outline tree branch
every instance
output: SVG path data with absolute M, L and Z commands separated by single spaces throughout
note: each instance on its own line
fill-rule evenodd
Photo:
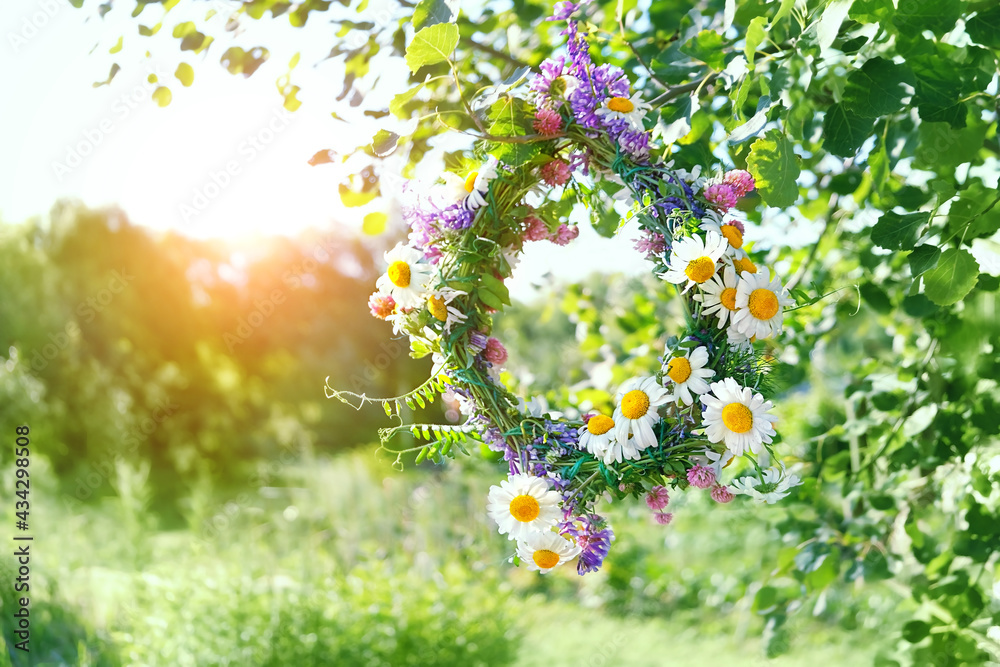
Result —
M 477 41 L 469 37 L 460 37 L 460 43 L 470 48 L 503 60 L 509 64 L 519 67 L 531 67 L 530 64 L 515 57 L 508 53 Z

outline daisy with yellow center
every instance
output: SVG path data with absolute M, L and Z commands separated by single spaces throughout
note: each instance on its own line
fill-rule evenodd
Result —
M 743 275 L 744 273 L 751 274 L 757 274 L 757 267 L 749 257 L 744 254 L 744 256 L 740 257 L 735 256 L 731 258 L 733 267 L 738 275 Z
M 464 293 L 454 289 L 446 287 L 441 287 L 428 296 L 427 301 L 427 308 L 431 315 L 437 320 L 443 323 L 445 332 L 450 332 L 451 327 L 455 324 L 466 321 L 467 315 L 461 312 L 457 307 L 450 305 L 457 296 Z
M 579 429 L 579 447 L 589 452 L 599 459 L 603 459 L 615 441 L 615 422 L 612 418 L 602 414 L 598 414 L 591 417 L 584 426 Z
M 670 396 L 666 389 L 659 385 L 654 377 L 631 378 L 621 386 L 616 396 L 617 407 L 614 414 L 616 442 L 605 455 L 605 464 L 612 460 L 619 463 L 623 460 L 634 460 L 640 458 L 640 452 L 657 444 L 657 438 L 651 427 L 661 419 L 657 409 L 669 402 Z
M 725 266 L 721 274 L 717 274 L 701 286 L 701 293 L 693 296 L 694 300 L 702 303 L 702 315 L 716 315 L 718 319 L 718 328 L 723 328 L 732 314 L 737 311 L 736 302 L 737 288 L 739 282 L 734 268 L 730 266 Z
M 433 267 L 423 261 L 423 254 L 416 249 L 400 244 L 384 254 L 384 258 L 388 265 L 386 272 L 377 280 L 376 285 L 381 293 L 391 295 L 400 308 L 417 308 L 422 306 L 427 293 L 426 286 L 433 273 Z
M 763 443 L 770 443 L 776 433 L 773 424 L 778 419 L 768 412 L 773 406 L 772 401 L 765 401 L 762 395 L 740 385 L 732 378 L 725 378 L 722 382 L 711 383 L 711 393 L 701 397 L 704 407 L 702 418 L 707 439 L 713 443 L 724 442 L 727 448 L 736 456 L 742 456 L 747 450 L 757 455 L 763 450 Z
M 768 338 L 782 332 L 783 309 L 795 303 L 783 289 L 780 278 L 776 277 L 769 281 L 765 273 L 741 275 L 737 289 L 736 300 L 737 311 L 732 317 L 732 326 L 746 337 Z
M 637 92 L 631 98 L 621 97 L 612 97 L 606 100 L 602 106 L 596 112 L 597 116 L 602 116 L 605 120 L 618 119 L 626 121 L 633 130 L 640 132 L 644 131 L 643 121 L 646 113 L 652 107 L 641 99 L 641 94 Z
M 518 541 L 517 554 L 522 563 L 526 564 L 530 570 L 537 571 L 544 574 L 579 555 L 582 549 L 573 542 L 554 532 L 549 531 L 529 535 L 526 539 Z
M 702 285 L 714 276 L 718 267 L 717 263 L 725 253 L 729 243 L 719 233 L 708 231 L 704 239 L 697 235 L 685 238 L 675 242 L 671 250 L 668 270 L 659 276 L 672 284 L 685 285 L 684 292 L 694 284 Z
M 525 474 L 519 474 L 510 476 L 498 486 L 491 486 L 488 497 L 487 513 L 498 524 L 498 532 L 508 535 L 508 539 L 526 540 L 531 534 L 548 530 L 557 524 L 562 515 L 559 508 L 560 494 L 550 489 L 547 481 L 543 478 Z
M 728 243 L 728 247 L 726 252 L 726 256 L 732 259 L 741 259 L 747 257 L 745 250 L 743 250 L 744 240 L 742 228 L 742 224 L 734 221 L 722 223 L 722 217 L 713 213 L 706 213 L 706 218 L 701 221 L 699 225 L 702 230 L 716 232 L 725 238 Z
M 697 395 L 709 392 L 709 386 L 706 380 L 712 378 L 715 373 L 712 369 L 706 367 L 709 360 L 708 349 L 702 345 L 685 353 L 665 358 L 663 366 L 664 376 L 664 385 L 671 393 L 671 400 L 683 405 L 690 405 L 694 402 L 692 392 Z
M 486 205 L 486 195 L 491 181 L 497 177 L 498 160 L 491 155 L 483 166 L 479 170 L 468 173 L 464 183 L 464 189 L 468 194 L 465 200 L 465 207 L 473 211 Z

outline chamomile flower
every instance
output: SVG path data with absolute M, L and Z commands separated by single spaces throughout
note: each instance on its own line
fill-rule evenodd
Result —
M 432 266 L 422 261 L 423 255 L 416 249 L 399 244 L 395 248 L 385 253 L 384 257 L 389 266 L 386 272 L 377 280 L 376 285 L 382 293 L 390 295 L 401 308 L 417 308 L 422 306 L 427 293 L 426 284 L 430 279 L 434 270 Z
M 619 454 L 625 459 L 632 460 L 640 458 L 639 452 L 657 444 L 657 438 L 651 427 L 661 419 L 657 409 L 669 401 L 670 396 L 666 389 L 659 385 L 654 377 L 642 377 L 629 379 L 620 387 L 616 397 L 617 406 L 614 415 L 615 428 L 617 444 L 620 448 L 620 453 L 609 450 L 609 454 Z
M 761 479 L 746 477 L 736 480 L 730 485 L 735 494 L 747 495 L 760 502 L 772 504 L 787 496 L 792 488 L 803 483 L 796 474 L 788 475 L 784 465 L 779 463 L 780 467 L 772 467 L 764 471 Z
M 668 270 L 659 277 L 676 285 L 685 285 L 685 291 L 695 284 L 703 284 L 716 274 L 717 263 L 725 253 L 728 243 L 720 234 L 709 231 L 704 238 L 696 235 L 675 242 L 671 250 Z
M 596 111 L 597 115 L 603 117 L 605 121 L 617 119 L 626 121 L 633 130 L 644 131 L 643 121 L 646 113 L 652 107 L 642 100 L 640 92 L 636 92 L 631 98 L 621 97 L 612 97 L 606 100 L 602 106 Z
M 473 171 L 467 176 L 464 186 L 469 195 L 465 200 L 465 207 L 470 210 L 475 210 L 486 205 L 486 201 L 485 197 L 488 192 L 490 182 L 497 177 L 498 160 L 494 157 L 490 155 L 487 162 L 477 171 Z
M 732 451 L 727 449 L 720 453 L 711 449 L 706 449 L 703 454 L 710 462 L 710 466 L 714 471 L 716 475 L 716 479 L 721 479 L 722 470 L 731 464 L 735 457 Z
M 736 302 L 737 289 L 739 282 L 735 269 L 731 266 L 725 266 L 721 274 L 716 274 L 708 281 L 702 284 L 700 294 L 696 294 L 691 298 L 702 303 L 702 315 L 716 315 L 718 319 L 718 325 L 720 329 L 724 327 L 732 314 L 737 311 Z
M 795 303 L 782 288 L 780 277 L 776 277 L 769 282 L 765 273 L 741 275 L 737 289 L 736 300 L 737 311 L 732 318 L 733 326 L 741 333 L 749 337 L 767 338 L 780 333 L 782 328 L 783 313 L 782 309 Z
M 616 441 L 615 430 L 615 420 L 603 414 L 598 414 L 591 417 L 584 426 L 579 429 L 579 447 L 589 452 L 599 459 L 604 459 L 612 445 Z
M 702 345 L 681 355 L 677 355 L 664 360 L 663 370 L 665 374 L 664 385 L 671 393 L 672 400 L 682 405 L 691 405 L 694 401 L 692 393 L 700 395 L 709 392 L 709 386 L 706 380 L 713 377 L 715 373 L 712 369 L 706 368 L 709 358 L 707 348 Z
M 753 343 L 756 342 L 756 337 L 748 337 L 738 331 L 731 323 L 727 330 L 727 342 L 730 347 L 742 352 L 751 352 L 753 349 Z
M 713 443 L 724 442 L 727 448 L 736 456 L 741 456 L 747 451 L 757 454 L 763 450 L 763 443 L 770 443 L 775 435 L 773 424 L 778 419 L 767 412 L 773 407 L 772 401 L 765 401 L 761 393 L 754 394 L 750 388 L 742 387 L 732 378 L 726 378 L 722 381 L 711 384 L 711 393 L 703 395 L 701 399 L 705 407 L 702 418 L 708 440 Z
M 526 539 L 518 541 L 517 554 L 521 561 L 526 564 L 530 570 L 534 570 L 544 574 L 579 555 L 581 551 L 580 547 L 570 540 L 554 532 L 540 532 L 529 535 Z
M 699 225 L 701 229 L 718 233 L 726 239 L 729 245 L 726 255 L 736 258 L 746 257 L 746 253 L 743 249 L 744 240 L 743 237 L 743 224 L 736 220 L 731 220 L 724 222 L 720 222 L 706 217 Z
M 510 476 L 498 486 L 491 486 L 488 497 L 487 514 L 498 524 L 498 533 L 507 534 L 509 540 L 523 540 L 533 533 L 545 531 L 555 526 L 562 514 L 559 508 L 560 493 L 549 489 L 547 481 L 543 478 L 525 474 L 518 474 Z
M 450 305 L 455 298 L 464 293 L 454 289 L 446 287 L 441 287 L 428 296 L 427 301 L 427 308 L 433 317 L 439 321 L 444 323 L 444 328 L 445 332 L 450 332 L 451 327 L 455 324 L 465 322 L 468 316 L 457 309 L 457 307 Z

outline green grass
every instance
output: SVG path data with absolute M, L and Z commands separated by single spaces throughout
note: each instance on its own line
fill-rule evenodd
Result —
M 485 495 L 496 473 L 472 468 L 397 473 L 365 454 L 287 465 L 236 496 L 218 498 L 204 483 L 193 491 L 187 506 L 188 530 L 162 531 L 148 507 L 144 470 L 121 465 L 116 477 L 117 500 L 69 511 L 40 488 L 38 525 L 50 529 L 37 538 L 33 573 L 33 629 L 31 662 L 15 651 L 13 664 L 128 665 L 620 665 L 808 665 L 818 655 L 829 665 L 869 664 L 877 644 L 868 630 L 845 631 L 830 614 L 798 615 L 774 633 L 745 602 L 747 588 L 781 543 L 746 512 L 715 511 L 700 502 L 676 500 L 679 519 L 667 529 L 651 523 L 644 508 L 616 509 L 611 514 L 619 539 L 606 570 L 583 578 L 568 570 L 546 578 L 506 564 L 512 548 L 484 516 Z M 766 652 L 783 654 L 771 662 L 764 658 Z

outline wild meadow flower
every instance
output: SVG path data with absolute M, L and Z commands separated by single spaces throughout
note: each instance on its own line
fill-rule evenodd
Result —
M 700 292 L 692 297 L 695 301 L 702 302 L 702 315 L 715 315 L 718 319 L 718 325 L 720 329 L 724 327 L 732 314 L 737 311 L 736 300 L 737 289 L 739 282 L 734 268 L 730 266 L 725 266 L 722 272 L 713 276 L 710 280 L 702 284 Z
M 545 574 L 562 564 L 576 557 L 582 551 L 579 546 L 565 537 L 555 532 L 548 531 L 531 534 L 518 542 L 517 553 L 521 561 L 527 565 L 529 569 Z
M 638 459 L 641 451 L 657 445 L 657 438 L 651 426 L 661 420 L 657 410 L 669 401 L 669 395 L 665 389 L 657 383 L 655 377 L 641 377 L 628 380 L 620 387 L 616 396 L 616 409 L 614 415 L 617 443 L 621 449 L 621 456 L 625 459 Z
M 667 525 L 671 523 L 673 519 L 673 513 L 654 513 L 654 518 L 657 523 L 661 525 Z
M 396 303 L 392 296 L 379 292 L 375 292 L 369 298 L 368 304 L 373 317 L 384 320 L 394 312 L 396 307 Z
M 752 175 L 748 171 L 740 169 L 734 169 L 725 173 L 723 177 L 723 183 L 730 185 L 733 189 L 737 197 L 742 198 L 755 189 L 755 181 Z
M 541 108 L 536 113 L 533 123 L 533 127 L 538 134 L 545 136 L 553 136 L 558 134 L 562 129 L 562 116 L 557 112 L 547 108 Z
M 731 502 L 735 497 L 728 487 L 718 484 L 716 484 L 712 489 L 710 493 L 711 498 L 717 503 L 724 504 Z
M 705 489 L 715 485 L 716 477 L 714 470 L 710 467 L 701 465 L 695 465 L 687 471 L 686 476 L 690 485 L 700 489 Z
M 685 291 L 695 284 L 703 284 L 715 275 L 717 268 L 717 263 L 725 253 L 728 243 L 722 236 L 710 231 L 703 238 L 697 235 L 684 238 L 674 244 L 671 250 L 668 270 L 659 276 L 668 282 L 679 285 L 685 285 Z
M 564 185 L 569 181 L 571 172 L 568 163 L 560 159 L 555 159 L 542 166 L 540 170 L 540 174 L 542 181 L 548 185 L 555 187 Z
M 702 418 L 708 440 L 713 443 L 724 442 L 727 448 L 736 456 L 742 456 L 747 450 L 757 455 L 762 451 L 763 443 L 770 443 L 776 433 L 772 424 L 778 419 L 768 412 L 773 406 L 772 401 L 765 401 L 761 394 L 753 392 L 750 388 L 741 386 L 732 378 L 726 378 L 722 381 L 711 384 L 711 393 L 703 395 L 701 399 L 705 407 Z
M 647 506 L 654 511 L 659 511 L 664 509 L 669 503 L 669 496 L 667 488 L 661 485 L 658 485 L 651 488 L 645 499 Z
M 707 347 L 700 346 L 692 350 L 688 350 L 682 354 L 678 354 L 664 360 L 663 368 L 665 376 L 665 386 L 671 393 L 671 399 L 681 405 L 691 405 L 694 401 L 692 394 L 699 395 L 709 392 L 709 386 L 707 380 L 715 376 L 715 371 L 707 367 L 709 359 Z
M 487 341 L 485 348 L 482 354 L 484 359 L 497 366 L 501 366 L 507 361 L 508 357 L 507 351 L 501 342 L 494 337 L 490 337 Z
M 638 131 L 644 131 L 643 121 L 646 113 L 652 107 L 641 99 L 641 93 L 637 92 L 630 97 L 626 96 L 617 96 L 606 99 L 596 113 L 600 117 L 604 118 L 606 122 L 610 120 L 622 120 L 632 129 Z
M 585 425 L 578 430 L 579 436 L 579 447 L 593 454 L 596 458 L 603 459 L 614 442 L 616 438 L 614 431 L 615 421 L 610 417 L 603 414 L 595 414 L 588 419 Z
M 550 240 L 554 243 L 561 246 L 565 246 L 573 240 L 577 238 L 579 234 L 579 227 L 575 225 L 570 225 L 563 223 L 560 226 L 554 235 L 550 236 Z
M 741 333 L 748 337 L 767 338 L 782 332 L 783 308 L 793 305 L 794 301 L 789 297 L 783 288 L 779 276 L 769 281 L 765 274 L 745 274 L 740 277 L 736 295 L 736 304 L 737 310 L 732 319 L 733 326 Z
M 779 467 L 771 467 L 763 472 L 762 478 L 746 477 L 736 480 L 732 484 L 732 489 L 736 494 L 747 495 L 759 502 L 770 504 L 774 503 L 789 495 L 791 488 L 802 484 L 798 475 L 788 475 L 782 463 Z
M 714 204 L 723 212 L 727 211 L 736 205 L 738 198 L 733 187 L 724 183 L 720 183 L 707 186 L 704 192 L 705 199 Z
M 382 293 L 391 296 L 398 305 L 405 308 L 417 308 L 422 306 L 427 291 L 426 286 L 433 274 L 433 268 L 423 261 L 423 254 L 413 248 L 399 244 L 395 248 L 385 253 L 384 258 L 389 265 L 386 271 L 375 284 Z
M 523 540 L 533 533 L 545 531 L 555 526 L 560 516 L 559 506 L 560 494 L 550 489 L 547 480 L 528 474 L 516 474 L 510 476 L 498 486 L 491 486 L 488 497 L 487 514 L 498 524 L 498 532 L 507 535 L 510 540 Z

